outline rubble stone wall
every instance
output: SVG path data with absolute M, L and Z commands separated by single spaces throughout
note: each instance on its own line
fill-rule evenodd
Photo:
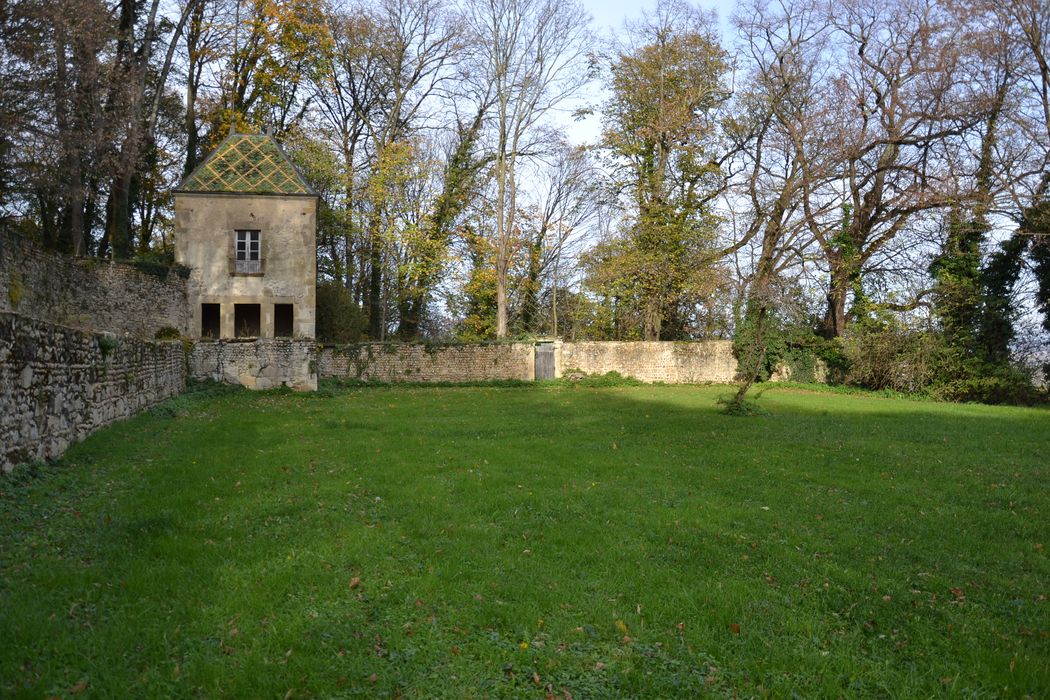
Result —
M 32 242 L 10 233 L 0 231 L 0 312 L 7 312 L 85 331 L 102 331 L 152 340 L 160 328 L 171 327 L 183 334 L 189 333 L 192 316 L 187 294 L 187 279 L 180 276 L 176 269 L 113 262 L 92 258 L 74 258 L 46 251 Z
M 320 351 L 318 359 L 319 375 L 324 378 L 357 379 L 368 381 L 399 382 L 461 382 L 507 380 L 531 381 L 534 376 L 534 356 L 532 343 L 423 344 L 415 343 L 364 343 L 344 346 L 326 346 Z
M 571 369 L 577 369 L 589 374 L 602 374 L 612 371 L 648 382 L 683 383 L 726 383 L 734 381 L 738 363 L 732 353 L 732 341 L 673 342 L 669 341 L 633 342 L 593 342 L 563 343 L 560 348 L 560 357 L 556 356 L 559 374 Z
M 70 446 L 103 426 L 134 415 L 184 390 L 186 379 L 185 351 L 181 341 L 147 341 L 110 334 L 92 333 L 0 311 L 0 471 L 7 472 L 20 463 L 58 457 Z
M 208 379 L 231 384 L 239 384 L 251 389 L 261 390 L 286 386 L 298 391 L 311 391 L 317 389 L 317 355 L 316 344 L 311 340 L 275 339 L 259 339 L 248 341 L 225 340 L 196 342 L 189 355 L 190 377 L 204 381 Z

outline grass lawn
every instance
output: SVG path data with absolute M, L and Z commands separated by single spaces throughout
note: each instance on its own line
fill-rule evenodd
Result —
M 651 386 L 602 388 L 543 385 L 517 388 L 358 388 L 303 395 L 212 390 L 176 398 L 153 412 L 102 431 L 70 451 L 61 462 L 0 480 L 0 697 L 88 696 L 561 698 L 743 696 L 1048 697 L 1050 680 L 1050 411 L 932 403 L 771 388 L 760 399 L 771 415 L 739 419 L 720 414 L 714 400 L 727 388 Z

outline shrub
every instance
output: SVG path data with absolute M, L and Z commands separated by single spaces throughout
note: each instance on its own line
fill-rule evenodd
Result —
M 168 275 L 173 272 L 183 279 L 187 279 L 190 275 L 191 271 L 189 267 L 174 262 L 174 254 L 169 250 L 161 250 L 137 254 L 129 263 L 140 271 L 154 276 L 162 280 L 167 279 Z
M 103 359 L 106 360 L 109 358 L 119 345 L 119 339 L 112 334 L 104 333 L 97 336 L 97 344 Z
M 807 383 L 819 382 L 842 377 L 842 372 L 837 368 L 842 364 L 841 351 L 836 342 L 827 340 L 816 334 L 810 327 L 797 323 L 786 323 L 777 313 L 771 313 L 764 335 L 766 350 L 764 361 L 758 372 L 757 380 L 762 383 L 778 375 L 796 382 Z M 753 314 L 747 313 L 741 322 L 734 337 L 733 354 L 742 364 L 755 340 Z
M 8 290 L 8 297 L 12 308 L 17 308 L 19 303 L 23 297 L 25 290 L 22 279 L 21 273 L 17 270 L 13 270 L 10 275 Z
M 948 401 L 977 402 L 989 404 L 1009 404 L 1034 405 L 1046 401 L 1046 396 L 1035 387 L 1030 377 L 1024 371 L 1012 366 L 997 366 L 984 365 L 984 374 L 947 379 L 937 384 L 933 391 L 934 396 Z
M 876 390 L 888 390 L 910 394 L 927 394 L 946 401 L 969 401 L 994 404 L 1034 404 L 1047 398 L 1034 385 L 1030 376 L 1016 366 L 990 362 L 978 357 L 967 357 L 960 349 L 949 344 L 943 335 L 930 331 L 914 331 L 891 325 L 874 327 L 859 325 L 842 340 L 843 353 L 849 364 L 845 377 L 846 384 Z
M 164 326 L 156 331 L 154 338 L 158 340 L 178 340 L 181 336 L 179 330 L 171 326 Z
M 365 314 L 354 302 L 346 288 L 337 282 L 323 282 L 316 287 L 316 333 L 319 341 L 329 343 L 355 343 L 361 340 L 366 323 Z
M 599 375 L 587 375 L 577 370 L 571 372 L 572 376 L 568 380 L 580 386 L 599 388 L 634 386 L 639 386 L 645 384 L 640 380 L 629 376 L 625 376 L 616 371 L 612 371 Z
M 729 416 L 740 417 L 769 416 L 770 412 L 760 406 L 755 399 L 747 399 L 738 403 L 733 395 L 718 397 L 717 402 L 722 408 L 722 413 Z
M 904 393 L 916 393 L 925 391 L 933 384 L 939 373 L 947 365 L 951 364 L 951 352 L 936 335 L 928 332 L 911 331 L 897 326 L 875 328 L 860 325 L 842 339 L 842 352 L 849 365 L 844 378 L 845 383 L 874 390 L 888 389 Z

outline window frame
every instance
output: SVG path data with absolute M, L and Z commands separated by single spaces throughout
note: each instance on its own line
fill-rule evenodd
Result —
M 260 275 L 264 274 L 261 230 L 255 229 L 235 229 L 233 233 L 233 252 L 231 258 L 231 274 L 240 275 Z

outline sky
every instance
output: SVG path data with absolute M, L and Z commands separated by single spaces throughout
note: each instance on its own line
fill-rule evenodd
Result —
M 656 6 L 656 0 L 647 0 L 643 2 L 628 0 L 582 0 L 582 4 L 592 17 L 592 29 L 600 39 L 607 39 L 623 31 L 626 22 L 639 19 L 644 11 L 650 11 Z M 600 117 L 596 114 L 578 121 L 572 119 L 571 114 L 575 109 L 588 105 L 598 106 L 604 97 L 598 85 L 588 86 L 586 93 L 564 110 L 557 120 L 563 127 L 565 135 L 570 142 L 577 145 L 596 142 L 600 134 Z M 718 18 L 724 44 L 728 44 L 729 19 L 735 5 L 735 0 L 699 0 L 696 4 L 705 10 L 713 11 Z
M 584 7 L 589 11 L 593 18 L 596 31 L 620 30 L 625 19 L 635 19 L 641 16 L 642 11 L 655 7 L 655 0 L 640 2 L 628 0 L 583 0 Z M 724 33 L 729 16 L 735 4 L 733 0 L 700 0 L 697 4 L 705 10 L 714 10 L 718 16 Z

